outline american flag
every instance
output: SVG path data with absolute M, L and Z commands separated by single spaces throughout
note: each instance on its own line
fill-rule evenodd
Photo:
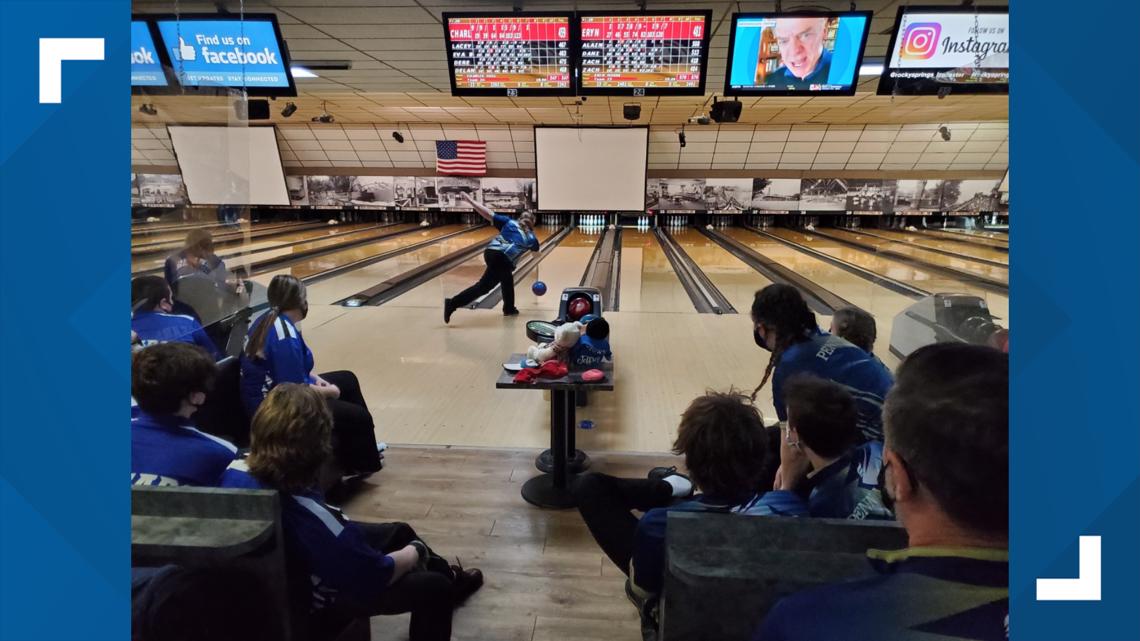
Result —
M 457 141 L 447 140 L 438 140 L 436 144 L 437 168 L 438 173 L 452 175 L 469 175 L 480 176 L 486 174 L 486 141 L 479 141 L 461 140 Z

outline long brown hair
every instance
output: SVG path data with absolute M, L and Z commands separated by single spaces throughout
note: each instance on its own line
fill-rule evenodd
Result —
M 331 453 L 332 415 L 324 399 L 308 385 L 284 383 L 273 388 L 259 407 L 252 420 L 250 452 L 247 462 L 251 474 L 264 483 L 277 490 L 293 493 L 310 488 L 316 483 L 320 468 Z
M 281 274 L 274 277 L 269 285 L 267 294 L 270 310 L 259 319 L 253 333 L 247 343 L 245 350 L 246 357 L 252 358 L 264 358 L 264 348 L 267 337 L 271 329 L 283 312 L 296 309 L 303 309 L 306 303 L 306 292 L 304 284 L 294 276 Z
M 772 352 L 761 382 L 750 395 L 753 401 L 770 378 L 784 351 L 796 343 L 807 340 L 811 332 L 818 328 L 815 316 L 810 310 L 799 291 L 793 286 L 781 283 L 774 283 L 756 292 L 751 309 L 752 321 L 776 330 L 776 343 L 769 346 Z

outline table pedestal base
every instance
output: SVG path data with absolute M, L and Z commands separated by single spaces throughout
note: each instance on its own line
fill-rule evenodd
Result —
M 529 503 L 538 507 L 552 509 L 568 509 L 576 507 L 576 503 L 568 487 L 561 489 L 555 486 L 553 474 L 543 474 L 533 477 L 524 483 L 521 492 L 522 497 Z M 567 485 L 573 480 L 572 476 L 568 481 Z
M 567 457 L 566 465 L 568 473 L 577 474 L 583 472 L 589 468 L 590 464 L 590 459 L 588 455 L 582 451 L 575 449 L 572 456 Z M 545 473 L 552 473 L 554 468 L 552 451 L 548 449 L 542 452 L 535 460 L 535 465 L 538 470 Z

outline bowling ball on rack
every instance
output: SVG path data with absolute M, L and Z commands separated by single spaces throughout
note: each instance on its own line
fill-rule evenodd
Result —
M 542 281 L 536 281 L 532 286 L 532 291 L 535 295 L 540 296 L 544 295 L 547 291 L 547 285 Z
M 569 301 L 567 308 L 567 314 L 570 321 L 577 321 L 592 312 L 593 306 L 587 298 L 583 297 L 579 297 Z

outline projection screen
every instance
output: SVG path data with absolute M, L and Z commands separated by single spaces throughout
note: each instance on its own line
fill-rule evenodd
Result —
M 274 126 L 247 127 L 203 126 L 168 126 L 169 132 L 178 164 L 191 203 L 198 205 L 290 205 Z
M 538 208 L 543 210 L 608 211 L 644 211 L 647 161 L 648 127 L 607 128 L 603 127 L 534 127 L 535 138 Z

